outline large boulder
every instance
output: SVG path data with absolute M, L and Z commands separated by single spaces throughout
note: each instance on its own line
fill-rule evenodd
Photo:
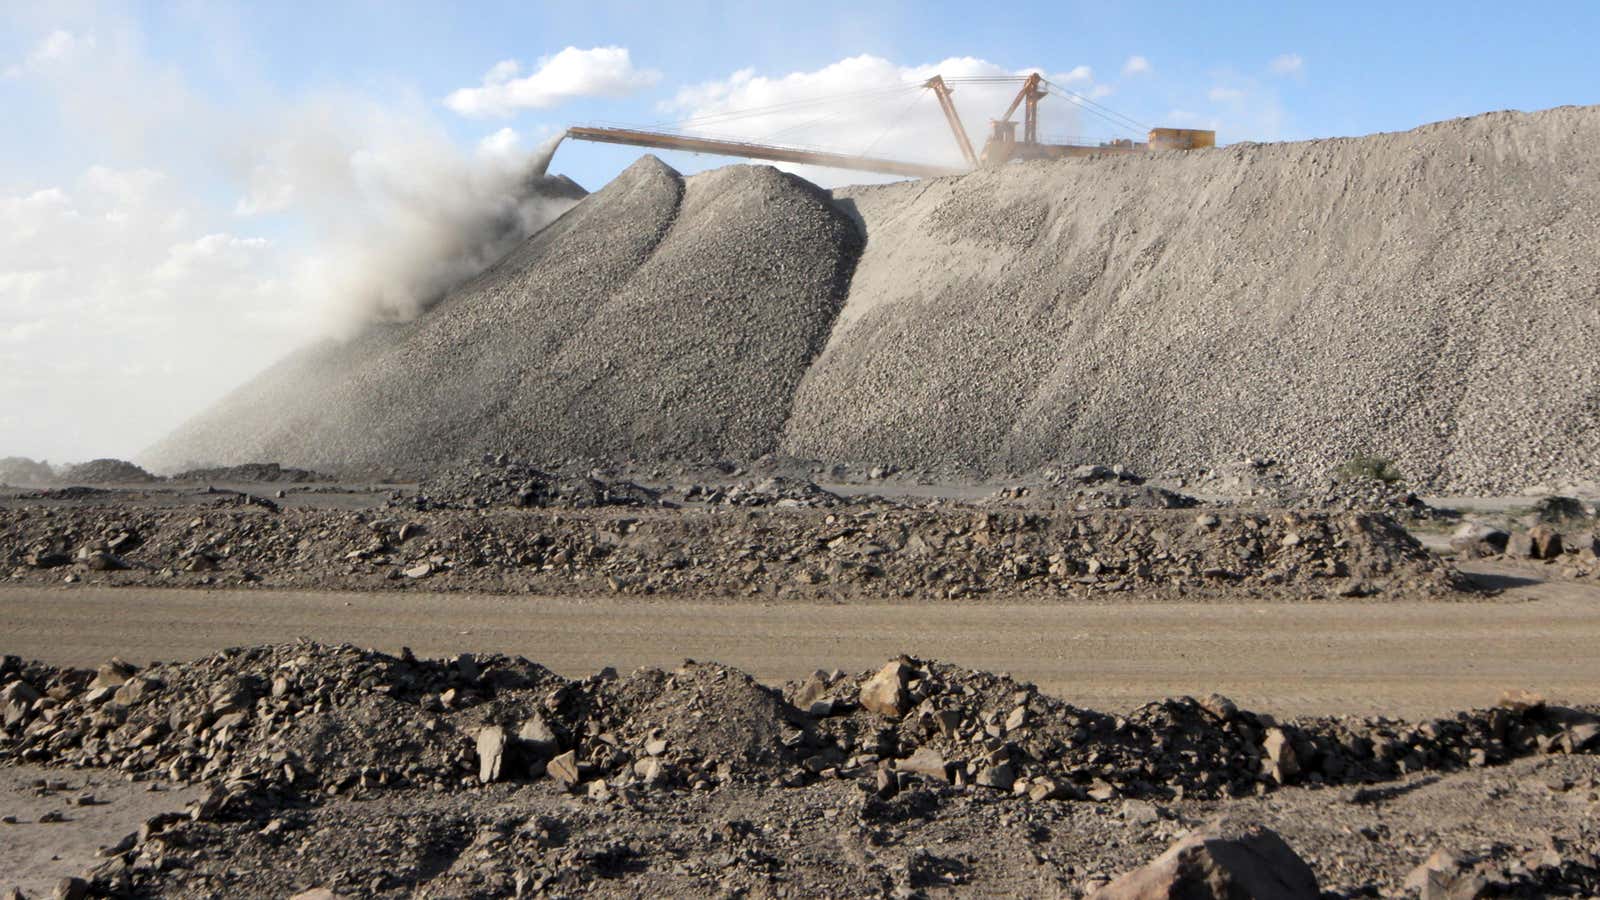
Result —
M 1148 865 L 1124 874 L 1092 896 L 1097 900 L 1257 900 L 1315 900 L 1321 895 L 1315 874 L 1278 834 L 1262 826 L 1217 821 L 1186 835 Z
M 1531 529 L 1529 533 L 1535 558 L 1546 560 L 1551 560 L 1560 557 L 1564 551 L 1561 533 L 1547 524 L 1540 524 Z
M 911 673 L 911 668 L 905 659 L 901 658 L 888 663 L 862 685 L 859 696 L 860 705 L 867 710 L 889 718 L 900 718 L 907 712 L 910 703 L 907 686 Z
M 1508 532 L 1489 526 L 1477 523 L 1464 523 L 1455 531 L 1450 540 L 1450 546 L 1457 554 L 1469 558 L 1477 558 L 1493 556 L 1506 552 L 1508 542 L 1511 536 Z
M 498 726 L 488 726 L 479 732 L 476 740 L 479 765 L 479 781 L 485 785 L 500 780 L 503 773 L 508 740 L 505 730 Z

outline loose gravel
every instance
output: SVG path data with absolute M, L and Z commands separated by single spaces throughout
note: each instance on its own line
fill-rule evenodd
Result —
M 1208 467 L 1246 453 L 1277 457 L 1300 478 L 1323 477 L 1358 453 L 1391 457 L 1415 486 L 1465 493 L 1511 493 L 1533 482 L 1563 483 L 1589 478 L 1600 455 L 1600 372 L 1591 350 L 1600 332 L 1600 182 L 1592 149 L 1600 140 L 1600 107 L 1569 107 L 1529 114 L 1497 113 L 1363 138 L 1228 147 L 1205 152 L 1027 163 L 937 181 L 845 189 L 836 195 L 864 223 L 868 240 L 838 327 L 800 389 L 783 448 L 799 457 L 1022 471 L 1048 464 L 1119 461 L 1147 472 Z
M 101 855 L 82 885 L 110 895 L 283 896 L 313 886 L 336 889 L 340 896 L 402 896 L 419 890 L 450 896 L 762 894 L 761 887 L 833 896 L 912 896 L 967 884 L 1012 895 L 1042 885 L 1053 895 L 1082 896 L 1218 809 L 1335 832 L 1357 809 L 1381 810 L 1331 843 L 1299 841 L 1335 896 L 1394 894 L 1416 859 L 1443 840 L 1481 833 L 1482 826 L 1439 821 L 1415 845 L 1391 809 L 1408 793 L 1473 770 L 1522 786 L 1514 802 L 1499 788 L 1495 817 L 1481 817 L 1483 789 L 1472 799 L 1476 817 L 1542 822 L 1546 846 L 1492 842 L 1455 847 L 1471 856 L 1437 866 L 1451 875 L 1471 869 L 1510 896 L 1591 895 L 1598 885 L 1592 768 L 1582 763 L 1600 749 L 1600 718 L 1592 710 L 1549 706 L 1535 696 L 1509 695 L 1497 706 L 1419 722 L 1353 717 L 1277 721 L 1216 696 L 1167 698 L 1118 716 L 1066 704 L 1017 679 L 908 657 L 891 660 L 875 673 L 822 672 L 775 690 L 735 669 L 687 660 L 679 667 L 566 680 L 521 657 L 465 655 L 438 660 L 305 642 L 233 649 L 190 662 L 142 668 L 112 659 L 96 671 L 0 659 L 0 763 L 113 769 L 136 781 L 202 784 L 208 793 L 182 810 L 155 815 Z M 1527 789 L 1531 760 L 1549 772 L 1543 794 L 1560 799 L 1560 812 Z M 1318 813 L 1273 817 L 1273 807 L 1294 804 Z M 409 806 L 410 817 L 375 816 L 370 810 Z M 818 825 L 833 837 L 792 831 Z
M 767 167 L 734 166 L 685 180 L 649 156 L 416 321 L 375 328 L 345 344 L 313 347 L 275 367 L 147 454 L 163 470 L 268 459 L 318 470 L 414 470 L 499 449 L 530 459 L 752 460 L 764 454 L 973 476 L 1117 461 L 1144 471 L 1198 472 L 1249 455 L 1277 458 L 1294 481 L 1315 484 L 1358 455 L 1390 457 L 1413 489 L 1483 494 L 1581 482 L 1600 459 L 1600 371 L 1590 349 L 1600 337 L 1600 186 L 1591 149 L 1600 143 L 1600 107 L 1497 113 L 1370 137 L 1010 165 L 954 178 L 838 191 L 832 197 Z
M 312 468 L 426 472 L 432 466 L 503 449 L 524 458 L 562 460 L 585 455 L 752 459 L 774 449 L 800 377 L 829 334 L 860 244 L 859 233 L 816 187 L 766 167 L 733 167 L 687 179 L 648 156 L 495 266 L 411 323 L 377 326 L 346 344 L 317 346 L 279 365 L 151 451 L 149 457 L 167 466 L 266 459 Z
M 905 506 L 874 502 L 830 506 L 827 496 L 766 494 L 754 505 L 706 500 L 684 508 L 625 483 L 554 479 L 521 473 L 511 480 L 466 481 L 459 493 L 394 497 L 393 507 L 376 510 L 288 507 L 242 492 L 207 494 L 186 506 L 129 508 L 97 494 L 73 502 L 43 498 L 0 509 L 0 571 L 14 583 L 92 582 L 123 585 L 383 589 L 414 583 L 438 591 L 815 599 L 825 601 L 900 598 L 1079 600 L 1127 592 L 1154 600 L 1258 597 L 1263 599 L 1420 598 L 1455 600 L 1471 596 L 1468 582 L 1383 514 L 1215 509 L 998 510 L 953 504 Z

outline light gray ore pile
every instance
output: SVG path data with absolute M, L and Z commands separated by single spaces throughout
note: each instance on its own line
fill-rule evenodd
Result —
M 1249 453 L 1280 458 L 1299 478 L 1319 478 L 1358 453 L 1390 456 L 1418 487 L 1494 493 L 1591 477 L 1600 456 L 1600 204 L 1600 107 L 1497 113 L 1371 137 L 1022 164 L 938 180 L 824 193 L 765 167 L 734 166 L 685 180 L 648 157 L 411 323 L 377 327 L 348 344 L 315 346 L 281 363 L 150 451 L 148 461 L 167 468 L 268 459 L 320 469 L 431 465 L 498 449 L 531 458 L 752 458 L 766 454 L 996 474 L 1053 464 L 1116 461 L 1147 471 L 1196 469 Z

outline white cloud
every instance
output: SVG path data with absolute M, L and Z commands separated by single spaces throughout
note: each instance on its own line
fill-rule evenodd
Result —
M 1270 67 L 1272 72 L 1279 75 L 1298 75 L 1304 72 L 1304 60 L 1300 55 L 1293 53 L 1287 53 L 1277 57 L 1271 62 Z
M 69 60 L 81 53 L 92 51 L 96 43 L 93 35 L 78 35 L 58 28 L 42 38 L 23 62 L 10 65 L 3 71 L 7 78 L 16 78 L 44 70 L 55 63 Z
M 152 273 L 155 279 L 171 282 L 191 277 L 203 268 L 217 273 L 236 272 L 247 272 L 259 254 L 270 246 L 270 242 L 260 237 L 242 237 L 225 233 L 212 233 L 199 238 L 174 244 L 168 250 L 167 257 Z
M 1135 55 L 1129 57 L 1124 64 L 1122 70 L 1123 75 L 1129 77 L 1146 74 L 1150 72 L 1152 68 L 1148 59 L 1140 55 Z
M 1213 73 L 1212 86 L 1204 92 L 1203 98 L 1211 104 L 1205 124 L 1195 125 L 1217 131 L 1219 142 L 1251 141 L 1258 142 L 1275 141 L 1295 136 L 1289 129 L 1290 120 L 1274 82 L 1223 68 Z M 1196 97 L 1187 102 L 1192 103 L 1201 98 Z M 1198 124 L 1202 117 L 1194 116 Z
M 242 217 L 275 213 L 291 208 L 296 199 L 296 188 L 289 174 L 277 166 L 266 163 L 258 163 L 252 167 L 247 179 L 247 188 L 235 205 L 234 212 Z
M 540 59 L 537 70 L 519 79 L 521 68 L 515 60 L 500 61 L 488 71 L 479 87 L 455 90 L 445 100 L 446 105 L 459 114 L 472 117 L 509 116 L 520 110 L 550 108 L 581 97 L 622 97 L 653 86 L 662 78 L 658 71 L 636 68 L 631 61 L 629 50 L 621 47 L 599 47 L 583 50 L 570 46 L 554 55 Z
M 526 201 L 519 190 L 535 151 L 518 150 L 514 132 L 491 134 L 483 150 L 454 141 L 432 102 L 388 93 L 380 102 L 349 94 L 253 95 L 248 110 L 209 101 L 191 89 L 182 70 L 150 59 L 135 28 L 116 29 L 100 24 L 93 53 L 82 52 L 87 39 L 47 39 L 33 55 L 51 67 L 15 87 L 54 107 L 59 131 L 37 138 L 93 150 L 103 164 L 80 166 L 75 177 L 27 180 L 27 173 L 10 173 L 0 186 L 0 456 L 13 453 L 69 460 L 101 455 L 131 456 L 297 346 L 375 310 L 411 310 L 545 222 L 549 210 Z
M 813 70 L 766 77 L 751 69 L 738 70 L 726 78 L 687 86 L 659 107 L 662 114 L 679 118 L 682 130 L 706 136 L 815 147 L 838 152 L 957 166 L 964 164 L 959 149 L 934 96 L 919 86 L 937 73 L 951 82 L 956 106 L 975 151 L 982 149 L 990 119 L 1000 116 L 1019 89 L 1021 83 L 962 83 L 964 77 L 1021 76 L 1041 69 L 1011 69 L 979 58 L 961 57 L 908 67 L 874 55 L 859 55 Z M 1047 141 L 1082 137 L 1085 131 L 1079 106 L 1067 97 L 1049 97 L 1040 103 L 1041 138 Z M 784 164 L 779 166 L 825 186 L 887 180 L 871 174 Z M 1108 91 L 1094 82 L 1091 68 L 1080 65 L 1047 79 L 1084 96 L 1103 97 Z
M 1173 126 L 1220 130 L 1223 122 L 1215 116 L 1205 116 L 1190 110 L 1179 108 L 1175 108 L 1168 111 L 1164 119 Z
M 76 457 L 132 454 L 218 395 L 314 333 L 316 299 L 279 280 L 283 261 L 265 239 L 246 235 L 194 233 L 187 223 L 204 219 L 205 212 L 182 199 L 171 176 L 158 171 L 95 165 L 68 183 L 0 197 L 0 346 L 0 420 L 26 424 L 24 431 L 4 430 L 4 453 Z
M 478 151 L 481 155 L 495 157 L 502 157 L 514 152 L 520 143 L 520 136 L 513 128 L 505 127 L 479 140 Z

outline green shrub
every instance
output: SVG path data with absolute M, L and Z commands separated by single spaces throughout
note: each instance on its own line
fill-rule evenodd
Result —
M 1404 477 L 1394 465 L 1393 460 L 1383 457 L 1368 455 L 1357 455 L 1340 466 L 1338 471 L 1341 477 L 1352 480 L 1375 480 L 1390 484 L 1404 482 Z

